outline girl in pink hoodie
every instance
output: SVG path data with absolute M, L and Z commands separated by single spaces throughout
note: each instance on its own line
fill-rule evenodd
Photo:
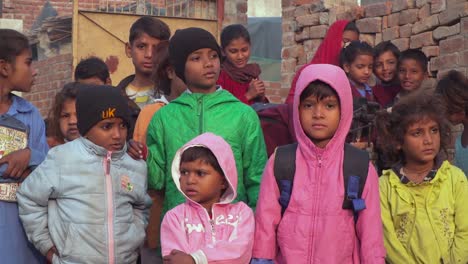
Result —
M 234 156 L 230 146 L 224 139 L 211 133 L 204 133 L 194 139 L 178 150 L 172 164 L 172 175 L 177 188 L 186 196 L 186 203 L 180 205 L 167 212 L 163 220 L 161 228 L 161 244 L 165 263 L 192 263 L 196 264 L 207 263 L 237 263 L 244 264 L 250 261 L 253 244 L 254 228 L 254 218 L 252 210 L 243 202 L 231 203 L 236 198 L 237 182 L 237 173 Z
M 353 112 L 351 88 L 343 70 L 337 66 L 325 64 L 309 65 L 302 71 L 297 83 L 293 111 L 293 123 L 298 144 L 296 152 L 295 175 L 289 204 L 282 216 L 279 200 L 280 194 L 274 172 L 275 153 L 270 158 L 262 178 L 259 199 L 257 204 L 255 240 L 252 263 L 316 263 L 338 264 L 357 263 L 384 263 L 385 254 L 379 201 L 378 178 L 374 167 L 369 162 L 368 175 L 362 194 L 367 209 L 360 211 L 355 224 L 352 210 L 342 209 L 344 190 L 343 163 L 345 139 L 351 124 Z

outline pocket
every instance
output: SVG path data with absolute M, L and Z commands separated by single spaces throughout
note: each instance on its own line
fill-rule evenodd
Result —
M 93 257 L 102 256 L 106 254 L 106 234 L 104 231 L 104 226 L 100 225 L 80 224 L 70 223 L 67 232 L 62 252 L 59 252 L 60 256 L 63 261 L 74 261 L 80 259 Z

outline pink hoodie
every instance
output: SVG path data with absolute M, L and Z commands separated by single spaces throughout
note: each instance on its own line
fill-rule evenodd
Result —
M 167 212 L 163 220 L 161 228 L 161 243 L 163 256 L 169 255 L 173 248 L 192 255 L 197 264 L 204 263 L 240 263 L 244 264 L 250 261 L 253 246 L 254 226 L 254 218 L 252 210 L 243 202 L 231 203 L 237 195 L 237 173 L 234 156 L 229 144 L 220 137 L 210 133 L 204 133 L 194 139 L 178 150 L 172 164 L 172 173 L 175 184 L 181 193 L 179 180 L 180 176 L 179 169 L 181 155 L 187 148 L 195 146 L 202 146 L 211 150 L 215 156 L 226 177 L 229 187 L 224 193 L 219 202 L 213 205 L 211 220 L 206 209 L 186 196 L 186 203 L 180 205 Z
M 274 156 L 270 157 L 263 175 L 256 213 L 256 227 L 253 257 L 260 259 L 274 259 L 276 263 L 325 263 L 329 264 L 364 263 L 384 263 L 385 251 L 383 243 L 383 233 L 379 201 L 378 178 L 374 167 L 370 163 L 368 177 L 362 195 L 367 208 L 359 213 L 358 221 L 355 227 L 352 211 L 342 209 L 344 194 L 343 171 L 344 142 L 351 123 L 353 110 L 351 90 L 348 79 L 342 69 L 336 66 L 325 64 L 316 64 L 305 67 L 298 80 L 294 99 L 293 118 L 295 132 L 298 143 L 296 155 L 296 173 L 290 203 L 282 218 L 280 204 L 278 203 L 279 193 L 273 170 Z M 340 123 L 333 137 L 324 149 L 316 147 L 304 132 L 301 126 L 298 109 L 301 94 L 308 84 L 316 80 L 323 81 L 335 89 L 340 99 L 341 113 Z

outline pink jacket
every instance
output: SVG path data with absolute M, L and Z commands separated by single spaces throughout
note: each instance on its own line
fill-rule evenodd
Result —
M 178 150 L 172 164 L 172 176 L 177 187 L 181 192 L 179 180 L 180 176 L 179 172 L 180 158 L 183 151 L 192 146 L 203 146 L 210 149 L 217 159 L 230 185 L 221 198 L 220 202 L 213 205 L 211 219 L 203 207 L 186 196 L 186 203 L 180 205 L 167 212 L 163 220 L 161 230 L 161 243 L 163 256 L 169 255 L 173 248 L 192 255 L 197 264 L 202 263 L 248 263 L 251 257 L 255 224 L 252 210 L 244 202 L 231 203 L 237 195 L 237 172 L 234 157 L 230 145 L 220 137 L 210 133 L 204 133 L 194 139 Z
M 343 170 L 344 142 L 351 123 L 353 110 L 351 88 L 343 70 L 333 65 L 318 64 L 305 67 L 298 79 L 294 101 L 293 120 L 298 146 L 296 154 L 296 171 L 290 203 L 282 218 L 280 204 L 278 203 L 279 193 L 273 170 L 274 156 L 270 157 L 263 175 L 258 203 L 257 202 L 255 241 L 252 258 L 265 259 L 274 259 L 276 263 L 325 263 L 329 264 L 362 263 L 384 263 L 385 251 L 383 243 L 383 234 L 379 201 L 378 178 L 374 168 L 370 163 L 368 177 L 362 195 L 367 208 L 361 211 L 355 228 L 352 210 L 341 209 L 344 195 Z M 301 92 L 314 80 L 319 80 L 329 84 L 337 93 L 340 99 L 341 113 L 340 123 L 334 136 L 324 149 L 316 147 L 303 131 L 300 123 L 298 109 Z

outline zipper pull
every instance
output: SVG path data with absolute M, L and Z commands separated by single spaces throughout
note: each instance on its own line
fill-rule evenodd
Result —
M 202 110 L 202 100 L 200 97 L 198 100 L 198 116 L 201 116 Z
M 107 152 L 106 161 L 106 174 L 110 174 L 110 168 L 111 160 L 111 156 L 112 152 Z

